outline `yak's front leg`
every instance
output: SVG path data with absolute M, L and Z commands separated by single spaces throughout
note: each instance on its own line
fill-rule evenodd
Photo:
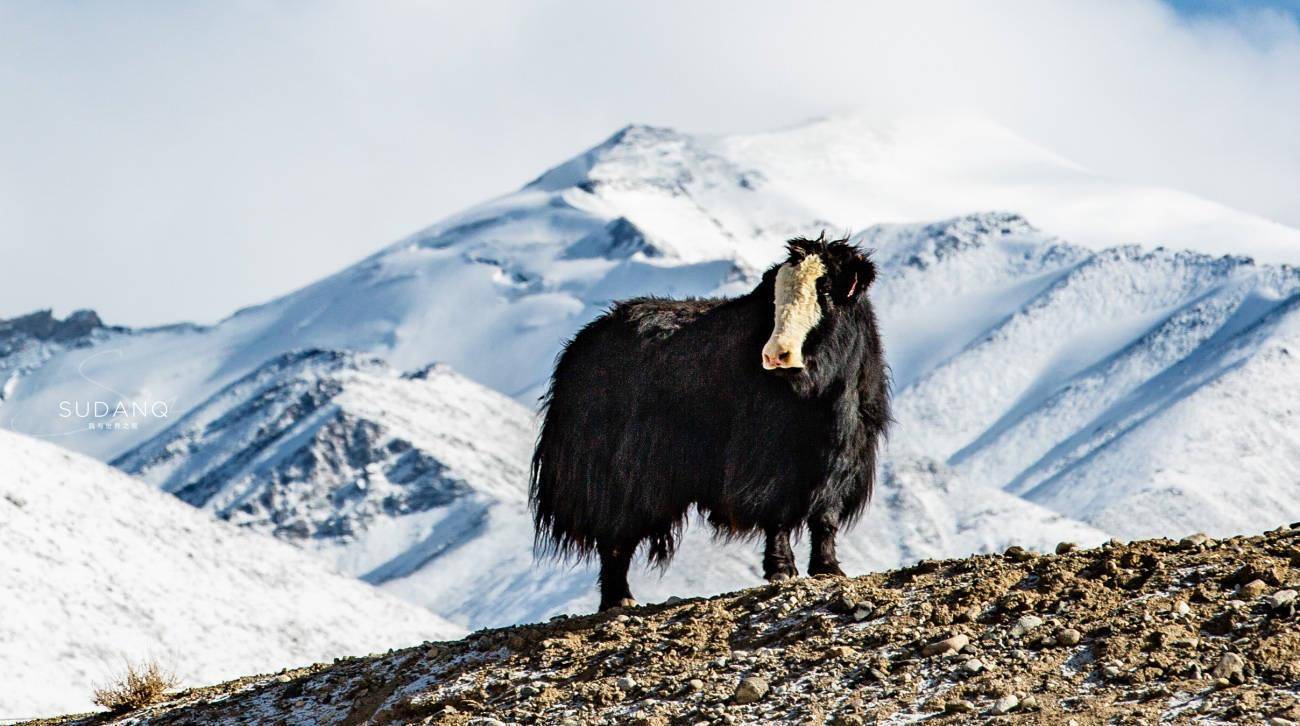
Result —
M 601 598 L 599 610 L 603 611 L 620 607 L 631 607 L 637 604 L 631 593 L 627 578 L 630 565 L 636 547 L 612 547 L 598 546 L 601 563 L 599 579 Z
M 838 531 L 839 517 L 824 513 L 810 517 L 808 522 L 811 536 L 811 550 L 808 570 L 809 576 L 826 575 L 845 576 L 839 565 L 836 553 L 836 536 Z
M 771 582 L 778 582 L 791 579 L 798 576 L 794 555 L 790 542 L 790 529 L 767 528 L 763 565 L 765 579 Z

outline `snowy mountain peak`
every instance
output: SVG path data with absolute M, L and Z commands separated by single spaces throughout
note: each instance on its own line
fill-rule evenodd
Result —
M 745 170 L 710 148 L 708 143 L 673 129 L 634 124 L 620 129 L 607 140 L 578 156 L 548 171 L 524 188 L 555 192 L 570 187 L 593 193 L 598 187 L 611 185 L 617 188 L 651 187 L 672 194 L 684 194 L 686 187 L 699 184 L 735 186 L 742 189 L 752 189 L 762 182 L 762 174 L 755 170 Z

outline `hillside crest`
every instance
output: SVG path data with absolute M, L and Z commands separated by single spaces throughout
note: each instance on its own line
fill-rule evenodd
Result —
M 919 563 L 908 568 L 853 578 L 809 578 L 717 596 L 474 633 L 461 641 L 436 643 L 182 692 L 167 703 L 133 715 L 136 723 L 312 722 L 317 723 L 769 723 L 777 720 L 832 724 L 901 723 L 924 717 L 943 724 L 996 715 L 1014 723 L 1077 724 L 1205 720 L 1290 723 L 1300 719 L 1300 628 L 1296 628 L 1296 588 L 1300 583 L 1300 522 L 1256 536 L 1214 540 L 1203 535 L 1103 545 L 1086 551 L 1060 545 L 1060 554 L 1039 555 L 1014 546 L 1004 554 Z M 95 725 L 112 720 L 102 715 L 63 722 Z

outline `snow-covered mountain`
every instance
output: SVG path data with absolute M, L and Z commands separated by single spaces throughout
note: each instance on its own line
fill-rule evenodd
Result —
M 878 125 L 852 114 L 764 134 L 710 138 L 634 125 L 511 193 L 435 224 L 318 283 L 205 328 L 182 326 L 142 331 L 102 328 L 77 345 L 43 339 L 8 379 L 0 420 L 124 467 L 222 516 L 318 551 L 350 571 L 467 626 L 536 618 L 559 609 L 591 607 L 590 572 L 532 563 L 523 482 L 533 407 L 561 342 L 612 300 L 637 294 L 710 295 L 746 291 L 790 235 L 857 230 L 856 241 L 876 249 L 881 271 L 873 292 L 894 377 L 897 411 L 879 500 L 842 549 L 850 567 L 891 567 L 915 558 L 1062 539 L 1254 530 L 1300 515 L 1300 442 L 1293 425 L 1298 369 L 1290 357 L 1297 272 L 1277 262 L 1300 258 L 1300 232 L 1189 195 L 1101 178 L 982 120 L 957 117 Z M 751 583 L 758 577 L 753 548 L 710 546 L 692 529 L 682 555 L 662 580 L 644 572 L 634 587 L 643 598 L 710 592 Z M 86 430 L 94 416 L 59 416 L 65 405 L 104 400 L 141 406 L 122 429 Z M 426 367 L 439 360 L 464 376 Z
M 876 228 L 862 235 L 862 243 L 878 247 L 890 273 L 876 293 L 883 315 L 898 387 L 894 449 L 943 459 L 971 483 L 998 487 L 1122 537 L 1157 536 L 1190 527 L 1222 534 L 1258 530 L 1276 519 L 1300 515 L 1299 447 L 1300 371 L 1289 351 L 1298 344 L 1300 271 L 1288 266 L 1260 266 L 1245 258 L 1123 247 L 1093 252 L 1043 238 L 1015 217 L 986 217 L 939 225 Z
M 5 462 L 0 484 L 0 580 L 0 715 L 29 716 L 90 709 L 92 687 L 121 674 L 125 663 L 155 659 L 191 686 L 240 675 L 458 636 L 463 631 L 436 616 L 334 572 L 323 563 L 294 548 L 219 521 L 104 464 L 49 444 L 0 430 L 0 461 Z
M 984 120 L 957 116 L 874 124 L 862 115 L 844 115 L 770 133 L 710 138 L 643 126 L 630 126 L 516 191 L 443 220 L 330 277 L 269 303 L 240 311 L 214 327 L 175 326 L 145 331 L 106 333 L 94 347 L 54 350 L 12 382 L 0 414 L 8 427 L 37 436 L 58 436 L 62 444 L 106 461 L 123 455 L 267 360 L 298 349 L 351 350 L 378 356 L 398 370 L 416 370 L 438 360 L 482 384 L 533 405 L 561 341 L 612 300 L 639 292 L 678 295 L 733 293 L 750 287 L 754 274 L 777 258 L 790 235 L 855 230 L 881 222 L 930 221 L 987 209 L 1013 209 L 1050 231 L 1091 250 L 1124 243 L 1240 253 L 1276 261 L 1300 248 L 1300 232 L 1181 193 L 1100 178 Z M 136 416 L 135 427 L 105 435 L 75 433 L 89 422 L 59 418 L 60 403 L 100 401 L 167 405 L 169 416 Z
M 352 353 L 314 350 L 277 357 L 215 395 L 158 437 L 113 464 L 221 517 L 320 552 L 345 571 L 370 581 L 386 581 L 418 568 L 447 549 L 463 545 L 498 507 L 517 509 L 526 501 L 528 461 L 534 433 L 532 413 L 515 401 L 438 365 L 400 376 L 381 361 Z

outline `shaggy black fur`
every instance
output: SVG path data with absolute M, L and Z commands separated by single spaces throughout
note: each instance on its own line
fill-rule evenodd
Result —
M 834 552 L 836 531 L 859 517 L 870 497 L 875 476 L 877 443 L 889 420 L 887 374 L 873 310 L 866 293 L 876 269 L 864 253 L 846 242 L 798 239 L 789 242 L 789 263 L 818 254 L 828 271 L 817 283 L 822 319 L 804 341 L 805 369 L 767 371 L 761 366 L 761 350 L 773 330 L 775 265 L 752 292 L 738 298 L 677 300 L 642 298 L 621 302 L 582 329 L 561 353 L 544 402 L 545 418 L 532 462 L 531 493 L 539 550 L 561 556 L 600 555 L 601 610 L 633 603 L 626 576 L 634 551 L 644 542 L 650 563 L 667 565 L 691 506 L 695 505 L 721 536 L 765 535 L 764 576 L 773 581 L 797 576 L 789 536 L 806 523 L 813 541 L 808 574 L 842 574 Z

